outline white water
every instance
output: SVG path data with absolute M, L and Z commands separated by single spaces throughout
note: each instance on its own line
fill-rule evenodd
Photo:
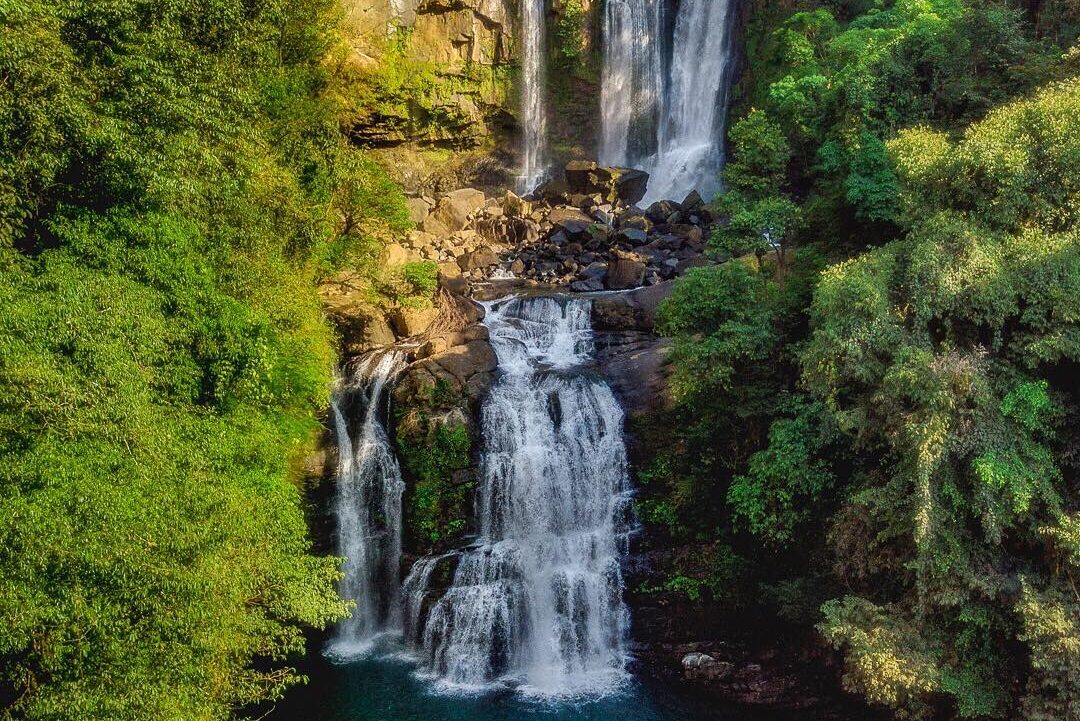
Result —
M 337 552 L 346 558 L 344 576 L 338 587 L 342 597 L 357 603 L 352 616 L 339 624 L 327 650 L 328 656 L 345 657 L 364 655 L 381 634 L 401 630 L 401 615 L 398 585 L 402 535 L 402 495 L 404 488 L 399 466 L 382 420 L 387 404 L 390 385 L 403 360 L 401 353 L 391 351 L 370 353 L 358 362 L 349 380 L 335 395 L 332 407 L 339 454 L 335 508 L 338 528 Z M 349 419 L 357 419 L 351 430 Z
M 601 104 L 602 122 L 600 162 L 605 165 L 643 167 L 655 151 L 665 80 L 663 60 L 663 0 L 607 0 L 603 25 L 604 41 L 604 60 L 601 85 Z
M 544 180 L 547 172 L 548 158 L 547 134 L 545 52 L 546 39 L 545 20 L 546 0 L 521 0 L 522 10 L 522 86 L 521 109 L 523 137 L 523 152 L 521 174 L 518 180 L 519 193 L 530 193 Z
M 626 552 L 629 501 L 622 411 L 608 386 L 585 371 L 592 355 L 590 300 L 538 297 L 490 302 L 486 320 L 503 374 L 482 408 L 483 476 L 478 499 L 479 542 L 461 554 L 451 587 L 432 604 L 426 617 L 407 621 L 426 670 L 452 689 L 474 689 L 507 682 L 530 694 L 558 696 L 603 692 L 625 679 L 627 612 L 622 600 L 621 561 Z M 420 610 L 435 561 L 420 560 L 405 585 L 410 614 Z
M 663 55 L 661 0 L 611 0 L 605 19 L 606 40 L 602 116 L 604 142 L 602 156 L 605 163 L 640 167 L 651 174 L 645 204 L 662 199 L 682 200 L 694 188 L 709 200 L 720 190 L 720 173 L 723 163 L 723 135 L 732 58 L 732 25 L 734 21 L 734 0 L 680 0 L 675 21 L 670 59 L 666 70 L 656 57 Z M 639 88 L 659 89 L 659 120 L 648 158 L 633 140 L 654 127 Z M 636 29 L 638 23 L 647 29 Z

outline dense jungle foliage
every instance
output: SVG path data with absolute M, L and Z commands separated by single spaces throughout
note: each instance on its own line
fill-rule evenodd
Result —
M 674 338 L 674 404 L 659 429 L 677 428 L 677 440 L 644 471 L 643 517 L 675 543 L 698 549 L 669 568 L 668 590 L 685 591 L 733 614 L 760 614 L 817 630 L 844 655 L 844 685 L 905 718 L 1080 719 L 1080 326 L 1080 8 L 1066 0 L 1018 4 L 973 0 L 751 2 L 747 60 L 729 133 L 730 154 L 719 209 L 732 220 L 714 235 L 713 248 L 737 260 L 692 272 L 662 309 L 662 330 Z
M 335 354 L 314 283 L 341 263 L 367 267 L 387 230 L 404 230 L 409 218 L 400 192 L 371 160 L 348 145 L 338 125 L 343 93 L 335 77 L 340 54 L 332 0 L 0 0 L 0 716 L 7 719 L 223 720 L 258 702 L 276 697 L 298 678 L 286 658 L 304 647 L 303 626 L 321 627 L 349 611 L 334 592 L 338 559 L 312 556 L 295 478 L 327 400 Z

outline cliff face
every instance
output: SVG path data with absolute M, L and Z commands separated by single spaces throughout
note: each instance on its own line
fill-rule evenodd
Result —
M 352 77 L 352 115 L 346 120 L 355 143 L 377 150 L 408 191 L 433 193 L 467 185 L 492 188 L 510 186 L 518 163 L 520 125 L 517 119 L 521 0 L 345 0 L 347 37 L 352 50 L 347 69 Z M 548 60 L 548 89 L 554 163 L 596 154 L 595 125 L 584 118 L 594 117 L 599 95 L 596 82 L 599 65 L 600 6 L 596 0 L 558 0 L 550 4 L 547 18 Z

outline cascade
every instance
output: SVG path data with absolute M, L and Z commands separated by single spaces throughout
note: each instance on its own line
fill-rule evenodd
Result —
M 339 590 L 342 597 L 357 604 L 352 616 L 339 624 L 327 650 L 330 656 L 349 657 L 364 654 L 380 634 L 401 629 L 401 617 L 398 585 L 402 538 L 402 495 L 404 487 L 399 466 L 383 421 L 393 378 L 402 366 L 403 355 L 395 351 L 378 351 L 360 358 L 352 371 L 350 380 L 340 387 L 333 400 L 332 411 L 339 454 L 334 510 L 337 521 L 337 553 L 346 558 Z
M 522 86 L 521 109 L 523 136 L 523 157 L 521 173 L 518 182 L 518 190 L 522 193 L 529 193 L 545 179 L 548 161 L 547 134 L 545 52 L 546 37 L 545 22 L 545 10 L 546 0 L 522 0 Z
M 680 0 L 674 20 L 673 34 L 666 71 L 660 59 L 668 55 L 662 47 L 663 31 L 662 0 L 610 0 L 605 19 L 605 68 L 603 78 L 603 162 L 644 168 L 651 176 L 645 204 L 662 199 L 680 199 L 696 188 L 704 198 L 712 198 L 720 188 L 727 96 L 731 78 L 734 0 Z M 642 86 L 658 96 L 657 124 L 642 95 Z M 641 138 L 656 129 L 651 145 L 651 155 L 645 157 Z M 644 39 L 653 49 L 641 48 Z
M 406 583 L 410 642 L 428 671 L 452 687 L 483 687 L 493 682 L 517 684 L 523 692 L 547 696 L 586 693 L 609 688 L 623 680 L 628 613 L 622 599 L 621 562 L 626 553 L 631 518 L 622 411 L 609 387 L 586 370 L 592 356 L 591 301 L 566 297 L 520 297 L 488 303 L 486 321 L 502 374 L 482 407 L 483 456 L 482 477 L 477 500 L 478 541 L 459 555 L 450 587 L 422 613 L 429 576 L 440 559 L 419 560 Z

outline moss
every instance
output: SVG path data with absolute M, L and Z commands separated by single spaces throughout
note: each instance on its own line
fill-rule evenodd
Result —
M 421 545 L 438 545 L 458 536 L 465 530 L 469 509 L 469 499 L 475 483 L 464 471 L 470 467 L 471 436 L 465 424 L 448 424 L 432 421 L 425 417 L 415 427 L 400 434 L 398 443 L 401 458 L 407 470 L 415 479 L 415 484 L 408 495 L 406 513 L 412 537 Z M 437 385 L 432 395 L 440 391 Z

